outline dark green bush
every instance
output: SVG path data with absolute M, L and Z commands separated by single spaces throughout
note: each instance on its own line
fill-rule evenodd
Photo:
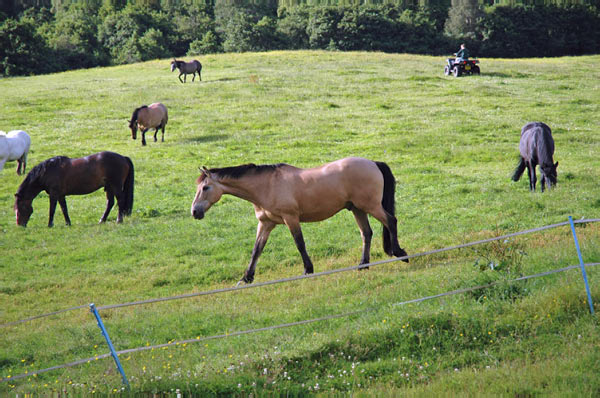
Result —
M 35 25 L 33 20 L 26 18 L 19 20 L 8 18 L 0 26 L 0 75 L 4 76 L 37 74 L 46 73 L 52 71 L 52 66 L 48 62 L 50 51 L 42 37 L 36 31 Z

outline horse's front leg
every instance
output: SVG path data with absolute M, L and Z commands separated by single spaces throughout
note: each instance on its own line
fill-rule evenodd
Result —
M 141 130 L 142 136 L 142 145 L 144 146 L 146 145 L 145 134 L 148 130 L 149 129 L 143 129 Z
M 354 215 L 356 221 L 359 227 L 363 244 L 362 256 L 360 261 L 360 265 L 364 264 L 368 264 L 370 261 L 370 250 L 373 232 L 370 226 L 367 214 L 361 210 L 353 207 L 352 211 Z M 365 269 L 369 267 L 364 267 Z
M 57 198 L 54 196 L 50 196 L 49 201 L 49 214 L 48 227 L 53 227 L 53 221 L 55 213 L 57 202 Z
M 184 73 L 182 72 L 181 71 L 178 77 L 181 83 L 185 83 L 184 82 L 181 78 L 181 75 Z M 185 79 L 185 74 L 184 77 Z
M 543 172 L 541 174 L 541 188 L 542 194 L 545 190 L 546 178 Z
M 67 226 L 69 226 L 71 225 L 71 221 L 69 216 L 65 197 L 63 196 L 62 196 L 58 198 L 58 201 L 61 207 L 65 221 Z
M 528 168 L 530 180 L 530 190 L 534 192 L 535 192 L 536 184 L 537 181 L 536 170 L 535 170 L 537 165 L 535 163 L 531 162 L 528 164 Z
M 99 223 L 105 223 L 111 210 L 114 205 L 114 195 L 111 189 L 105 189 L 107 201 L 105 212 L 99 221 Z M 122 221 L 121 212 L 119 208 L 119 214 L 117 219 L 117 223 L 123 222 Z
M 284 218 L 284 222 L 288 227 L 293 237 L 297 247 L 301 255 L 303 262 L 305 271 L 304 274 L 311 274 L 314 272 L 314 268 L 309 256 L 306 250 L 305 244 L 298 217 L 294 215 L 294 217 Z
M 259 221 L 256 238 L 255 244 L 252 252 L 251 259 L 249 265 L 242 278 L 237 285 L 239 285 L 242 281 L 246 283 L 252 283 L 254 279 L 256 265 L 259 257 L 261 254 L 271 232 L 276 225 L 275 223 L 268 221 Z

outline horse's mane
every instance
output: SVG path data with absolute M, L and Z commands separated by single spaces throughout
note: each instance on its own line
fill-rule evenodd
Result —
M 58 156 L 51 158 L 44 161 L 32 168 L 32 169 L 27 175 L 19 187 L 15 196 L 23 197 L 24 191 L 28 189 L 32 184 L 39 181 L 44 178 L 47 172 L 56 168 L 60 166 L 60 164 L 70 158 L 63 156 Z
M 283 163 L 262 165 L 258 165 L 251 163 L 242 165 L 233 167 L 219 168 L 214 168 L 207 170 L 212 174 L 219 178 L 227 178 L 238 179 L 250 173 L 256 174 L 275 171 L 278 168 L 287 164 Z
M 136 122 L 138 118 L 138 114 L 140 110 L 149 107 L 146 105 L 142 105 L 142 106 L 137 108 L 133 111 L 132 116 L 130 123 L 131 124 L 135 123 Z

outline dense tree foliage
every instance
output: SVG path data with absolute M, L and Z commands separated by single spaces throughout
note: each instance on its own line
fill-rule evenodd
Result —
M 402 52 L 440 55 L 454 52 L 460 42 L 466 42 L 476 56 L 529 57 L 589 54 L 600 52 L 600 14 L 597 0 L 587 1 L 585 5 L 571 5 L 580 1 L 568 0 L 568 6 L 540 5 L 489 6 L 492 1 L 469 0 L 399 1 L 395 3 L 325 6 L 304 5 L 284 7 L 276 0 L 33 0 L 5 0 L 0 8 L 0 76 L 42 73 L 77 68 L 137 62 L 152 59 L 221 52 L 265 51 L 280 49 L 315 49 Z

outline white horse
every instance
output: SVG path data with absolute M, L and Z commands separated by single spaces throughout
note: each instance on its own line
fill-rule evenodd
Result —
M 17 174 L 20 175 L 25 172 L 27 156 L 29 151 L 31 142 L 30 137 L 25 131 L 19 130 L 14 130 L 7 133 L 0 131 L 0 171 L 2 171 L 5 163 L 9 161 L 17 160 L 18 163 L 17 168 Z

